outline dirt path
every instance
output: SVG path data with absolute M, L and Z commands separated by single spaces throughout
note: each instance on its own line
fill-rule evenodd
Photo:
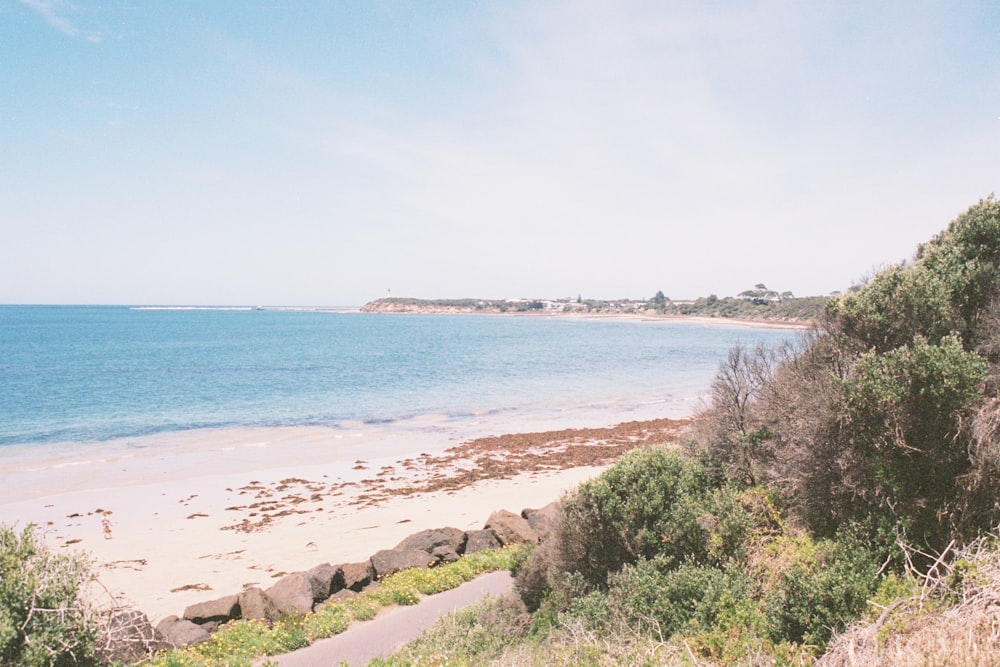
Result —
M 337 636 L 317 642 L 309 647 L 285 655 L 269 658 L 281 667 L 327 667 L 345 662 L 349 667 L 356 667 L 368 664 L 373 658 L 387 656 L 434 624 L 442 615 L 477 602 L 487 595 L 500 595 L 510 590 L 514 581 L 509 572 L 503 571 L 483 575 L 452 590 L 426 597 L 416 605 L 407 607 L 393 607 L 381 613 L 373 620 L 356 624 Z

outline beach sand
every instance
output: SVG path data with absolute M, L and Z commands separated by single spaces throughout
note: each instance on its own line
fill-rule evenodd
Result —
M 687 426 L 686 420 L 661 419 L 623 423 L 611 428 L 564 429 L 463 439 L 433 426 L 405 431 L 337 428 L 315 426 L 194 431 L 98 445 L 47 448 L 37 457 L 28 449 L 9 448 L 0 459 L 0 523 L 22 527 L 34 522 L 50 547 L 60 551 L 80 550 L 91 555 L 99 582 L 93 591 L 98 604 L 128 604 L 146 613 L 154 623 L 197 602 L 237 593 L 249 586 L 269 587 L 284 573 L 306 570 L 320 563 L 358 562 L 422 529 L 448 526 L 478 530 L 494 510 L 541 507 L 600 472 L 623 452 L 640 444 L 674 440 Z M 110 535 L 104 535 L 103 520 L 110 524 Z

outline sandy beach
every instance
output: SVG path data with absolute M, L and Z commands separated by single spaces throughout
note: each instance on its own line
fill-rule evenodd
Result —
M 626 450 L 643 443 L 673 440 L 686 426 L 686 420 L 659 419 L 624 423 L 608 428 L 569 428 L 500 435 L 468 432 L 465 439 L 433 426 L 401 432 L 390 429 L 301 427 L 193 431 L 85 447 L 46 448 L 43 456 L 9 447 L 0 460 L 4 486 L 0 494 L 0 523 L 38 526 L 48 545 L 56 549 L 89 552 L 100 583 L 94 590 L 99 602 L 129 604 L 143 611 L 154 621 L 183 611 L 188 604 L 242 591 L 246 586 L 268 587 L 284 573 L 308 569 L 318 564 L 362 561 L 379 549 L 390 548 L 412 532 L 435 527 L 481 528 L 492 510 L 542 506 L 596 474 Z M 104 519 L 110 524 L 110 535 L 104 534 Z

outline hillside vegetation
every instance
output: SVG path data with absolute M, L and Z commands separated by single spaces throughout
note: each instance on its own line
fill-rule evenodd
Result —
M 518 599 L 493 600 L 454 616 L 385 664 L 613 665 L 618 664 L 876 664 L 1000 664 L 999 558 L 993 533 L 1000 518 L 1000 394 L 1000 205 L 991 197 L 976 204 L 918 250 L 911 261 L 888 268 L 825 306 L 813 332 L 783 349 L 735 348 L 721 366 L 712 388 L 713 396 L 687 452 L 653 448 L 628 453 L 611 469 L 564 498 L 561 525 L 517 573 Z

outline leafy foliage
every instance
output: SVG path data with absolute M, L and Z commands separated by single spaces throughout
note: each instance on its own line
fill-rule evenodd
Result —
M 55 554 L 36 536 L 34 526 L 28 525 L 19 533 L 10 526 L 0 525 L 0 664 L 30 667 L 61 667 L 65 665 L 98 665 L 94 650 L 97 628 L 96 618 L 81 597 L 81 587 L 90 580 L 90 562 L 81 555 Z
M 744 351 L 724 363 L 713 387 L 713 406 L 706 416 L 711 427 L 702 428 L 703 450 L 727 463 L 726 473 L 748 483 L 760 483 L 780 488 L 798 515 L 820 534 L 830 536 L 846 523 L 860 521 L 907 530 L 907 538 L 932 551 L 942 549 L 951 537 L 971 539 L 1000 520 L 1000 506 L 990 499 L 990 489 L 1000 477 L 1000 420 L 996 419 L 1000 364 L 1000 204 L 991 198 L 976 204 L 920 249 L 912 262 L 886 269 L 844 297 L 830 301 L 816 333 L 805 339 L 799 351 L 781 350 L 769 358 Z

